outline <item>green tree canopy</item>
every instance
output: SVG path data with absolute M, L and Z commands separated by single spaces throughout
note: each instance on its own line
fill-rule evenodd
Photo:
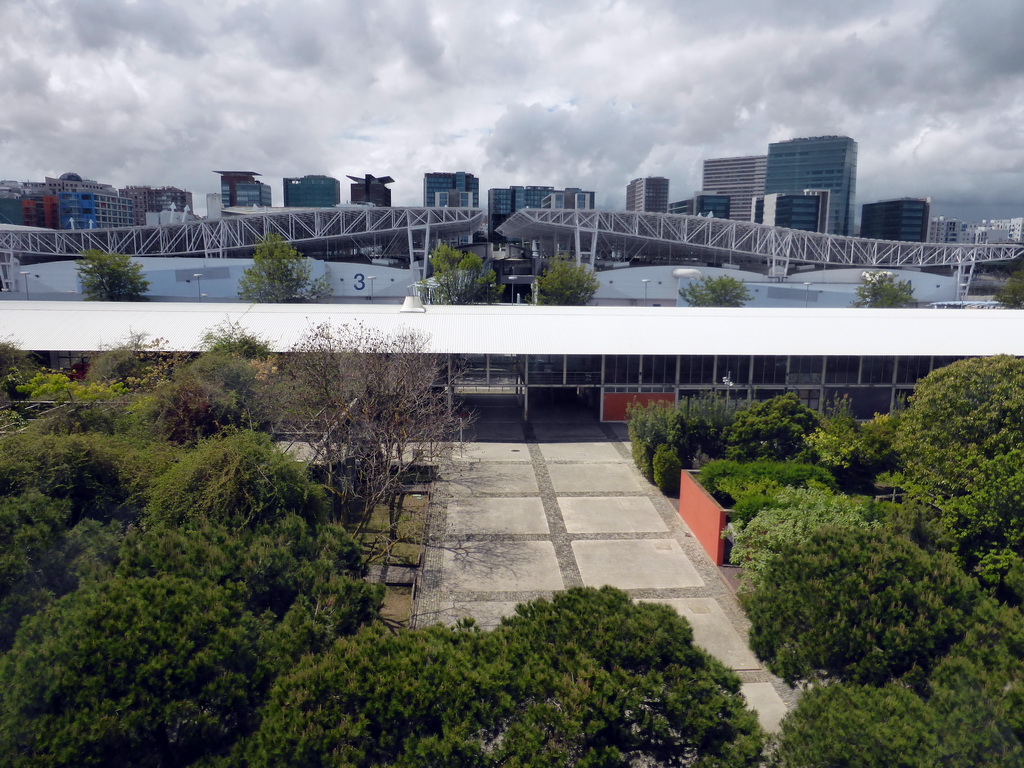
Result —
M 377 628 L 342 641 L 320 656 L 306 658 L 274 687 L 260 727 L 245 756 L 249 765 L 303 764 L 399 765 L 500 766 L 756 765 L 762 739 L 754 716 L 740 698 L 738 678 L 692 644 L 691 628 L 667 606 L 633 603 L 623 592 L 606 589 L 575 589 L 520 606 L 492 632 L 482 633 L 464 625 L 453 629 L 439 626 L 392 636 Z
M 1007 355 L 965 359 L 930 373 L 919 382 L 907 408 L 901 416 L 894 443 L 903 464 L 903 479 L 906 487 L 928 500 L 952 497 L 969 493 L 983 475 L 978 472 L 985 462 L 1015 450 L 1024 449 L 1024 361 Z
M 138 579 L 110 579 L 69 594 L 23 624 L 11 651 L 0 662 L 0 750 L 13 765 L 187 766 L 202 756 L 225 750 L 248 726 L 263 676 L 258 645 L 259 622 L 244 610 L 236 591 L 207 582 L 162 576 Z
M 861 684 L 882 685 L 896 678 L 920 687 L 931 668 L 965 635 L 981 595 L 975 581 L 965 576 L 948 554 L 928 554 L 910 542 L 880 529 L 844 528 L 820 528 L 805 539 L 784 546 L 767 564 L 754 590 L 743 597 L 751 623 L 750 642 L 752 650 L 785 682 L 841 680 Z
M 911 283 L 897 278 L 893 273 L 885 271 L 875 270 L 863 272 L 861 285 L 856 290 L 856 299 L 850 306 L 857 307 L 890 308 L 901 308 L 914 305 L 917 301 L 913 294 Z
M 308 260 L 278 234 L 270 234 L 256 247 L 253 256 L 253 265 L 245 270 L 239 282 L 239 299 L 256 303 L 300 303 L 315 302 L 331 295 L 331 289 L 327 276 L 312 279 L 313 267 Z
M 807 450 L 807 437 L 819 426 L 820 416 L 802 404 L 795 394 L 790 392 L 753 405 L 737 414 L 727 434 L 726 458 L 744 461 L 766 460 L 783 461 L 805 457 Z
M 996 292 L 994 297 L 1004 309 L 1020 309 L 1024 308 L 1024 268 L 1021 268 L 1011 274 L 1005 285 L 1004 285 Z
M 233 528 L 255 527 L 293 512 L 311 521 L 321 519 L 326 508 L 323 490 L 308 478 L 305 466 L 287 456 L 275 446 L 267 435 L 248 431 L 240 431 L 222 438 L 211 438 L 201 443 L 152 482 L 145 520 L 147 526 L 178 526 L 211 522 Z
M 144 278 L 142 267 L 139 263 L 131 261 L 131 257 L 125 254 L 107 253 L 94 249 L 88 249 L 82 253 L 81 257 L 76 263 L 76 268 L 86 301 L 144 301 L 150 285 L 149 281 Z
M 205 332 L 203 336 L 203 347 L 206 352 L 227 354 L 250 360 L 256 360 L 268 358 L 273 354 L 273 350 L 268 342 L 259 336 L 246 330 L 240 323 L 227 320 Z
M 810 689 L 802 696 L 796 708 L 783 722 L 776 751 L 770 763 L 775 768 L 815 768 L 819 766 L 842 766 L 846 768 L 929 768 L 940 765 L 946 768 L 998 768 L 1024 765 L 1024 752 L 1019 741 L 995 718 L 992 705 L 979 690 L 961 690 L 955 696 L 927 701 L 907 688 L 894 683 L 880 688 L 848 684 L 833 684 Z
M 742 281 L 726 275 L 718 277 L 705 276 L 696 281 L 692 281 L 685 287 L 679 290 L 679 294 L 689 306 L 700 307 L 743 307 L 752 297 Z
M 730 560 L 734 564 L 744 567 L 744 578 L 755 585 L 762 577 L 769 564 L 786 546 L 803 541 L 813 532 L 822 527 L 845 527 L 874 528 L 876 514 L 872 500 L 837 494 L 823 488 L 783 488 L 772 494 L 763 508 L 736 532 Z
M 497 281 L 494 271 L 490 269 L 485 269 L 482 259 L 475 254 L 458 250 L 443 244 L 436 247 L 429 255 L 435 284 L 431 299 L 435 304 L 460 305 L 479 303 L 492 303 L 496 298 Z
M 546 264 L 541 273 L 536 279 L 537 303 L 543 305 L 585 306 L 592 299 L 599 286 L 599 281 L 592 271 L 584 264 L 578 264 L 566 254 L 561 254 Z

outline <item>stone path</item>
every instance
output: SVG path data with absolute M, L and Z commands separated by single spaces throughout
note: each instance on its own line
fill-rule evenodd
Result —
M 515 409 L 497 409 L 476 426 L 477 442 L 465 443 L 449 475 L 434 494 L 424 571 L 412 621 L 413 627 L 471 617 L 484 627 L 493 627 L 519 603 L 571 587 L 613 585 L 628 592 L 634 599 L 669 604 L 692 624 L 696 643 L 731 667 L 742 680 L 744 693 L 766 729 L 774 730 L 795 699 L 794 693 L 762 667 L 745 642 L 747 623 L 732 592 L 678 515 L 674 505 L 634 469 L 622 428 L 579 419 L 578 415 L 551 413 L 532 424 L 522 424 Z

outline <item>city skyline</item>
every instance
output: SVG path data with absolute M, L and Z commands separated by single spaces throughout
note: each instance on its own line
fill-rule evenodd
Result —
M 860 146 L 856 205 L 899 197 L 932 197 L 934 215 L 974 219 L 1019 216 L 1024 209 L 1024 144 L 1018 137 L 1024 102 L 1024 65 L 1015 43 L 1024 8 L 989 0 L 971 5 L 933 0 L 900 3 L 875 0 L 849 7 L 741 2 L 715 8 L 666 1 L 545 4 L 522 0 L 494 9 L 466 2 L 403 4 L 232 2 L 201 8 L 157 0 L 145 3 L 105 0 L 87 4 L 61 4 L 47 0 L 12 0 L 0 7 L 0 61 L 6 76 L 0 84 L 0 177 L 30 181 L 71 171 L 113 185 L 174 186 L 194 192 L 197 204 L 219 187 L 211 168 L 253 168 L 279 194 L 283 178 L 315 173 L 342 178 L 351 173 L 394 176 L 394 204 L 419 205 L 425 172 L 463 170 L 476 174 L 483 189 L 533 184 L 594 189 L 598 208 L 623 209 L 626 182 L 637 177 L 666 176 L 677 199 L 699 190 L 704 159 L 763 154 L 771 142 L 826 134 L 851 135 Z

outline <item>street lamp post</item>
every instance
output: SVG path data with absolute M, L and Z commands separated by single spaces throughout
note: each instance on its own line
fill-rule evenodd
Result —
M 809 290 L 812 283 L 810 282 L 804 282 L 803 284 L 805 287 L 805 308 L 808 308 L 809 296 Z
M 515 283 L 518 277 L 517 275 L 510 275 L 508 276 L 510 291 L 510 304 L 515 304 L 515 293 L 514 289 Z
M 648 285 L 651 280 L 646 278 L 641 280 L 644 286 L 644 295 L 643 306 L 646 307 L 647 305 Z
M 201 286 L 201 279 L 204 273 L 193 273 L 193 277 L 197 279 L 197 288 L 198 298 L 199 302 L 202 302 L 202 298 L 203 296 Z
M 29 281 L 30 273 L 26 271 L 22 271 L 18 273 L 23 276 L 24 276 L 24 280 L 26 297 L 26 301 L 30 299 L 30 294 Z
M 367 276 L 366 279 L 369 283 L 370 289 L 370 294 L 369 299 L 372 304 L 374 296 L 374 282 L 377 276 Z

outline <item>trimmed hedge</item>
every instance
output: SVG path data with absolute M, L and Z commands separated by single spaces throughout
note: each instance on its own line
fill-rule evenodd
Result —
M 722 489 L 723 481 L 734 480 L 752 484 L 758 482 L 772 482 L 781 487 L 808 487 L 813 484 L 818 484 L 832 490 L 836 489 L 835 479 L 827 470 L 819 466 L 798 462 L 784 462 L 766 461 L 744 462 L 729 460 L 710 461 L 701 469 L 699 476 L 700 484 L 724 506 L 733 506 L 739 501 Z

